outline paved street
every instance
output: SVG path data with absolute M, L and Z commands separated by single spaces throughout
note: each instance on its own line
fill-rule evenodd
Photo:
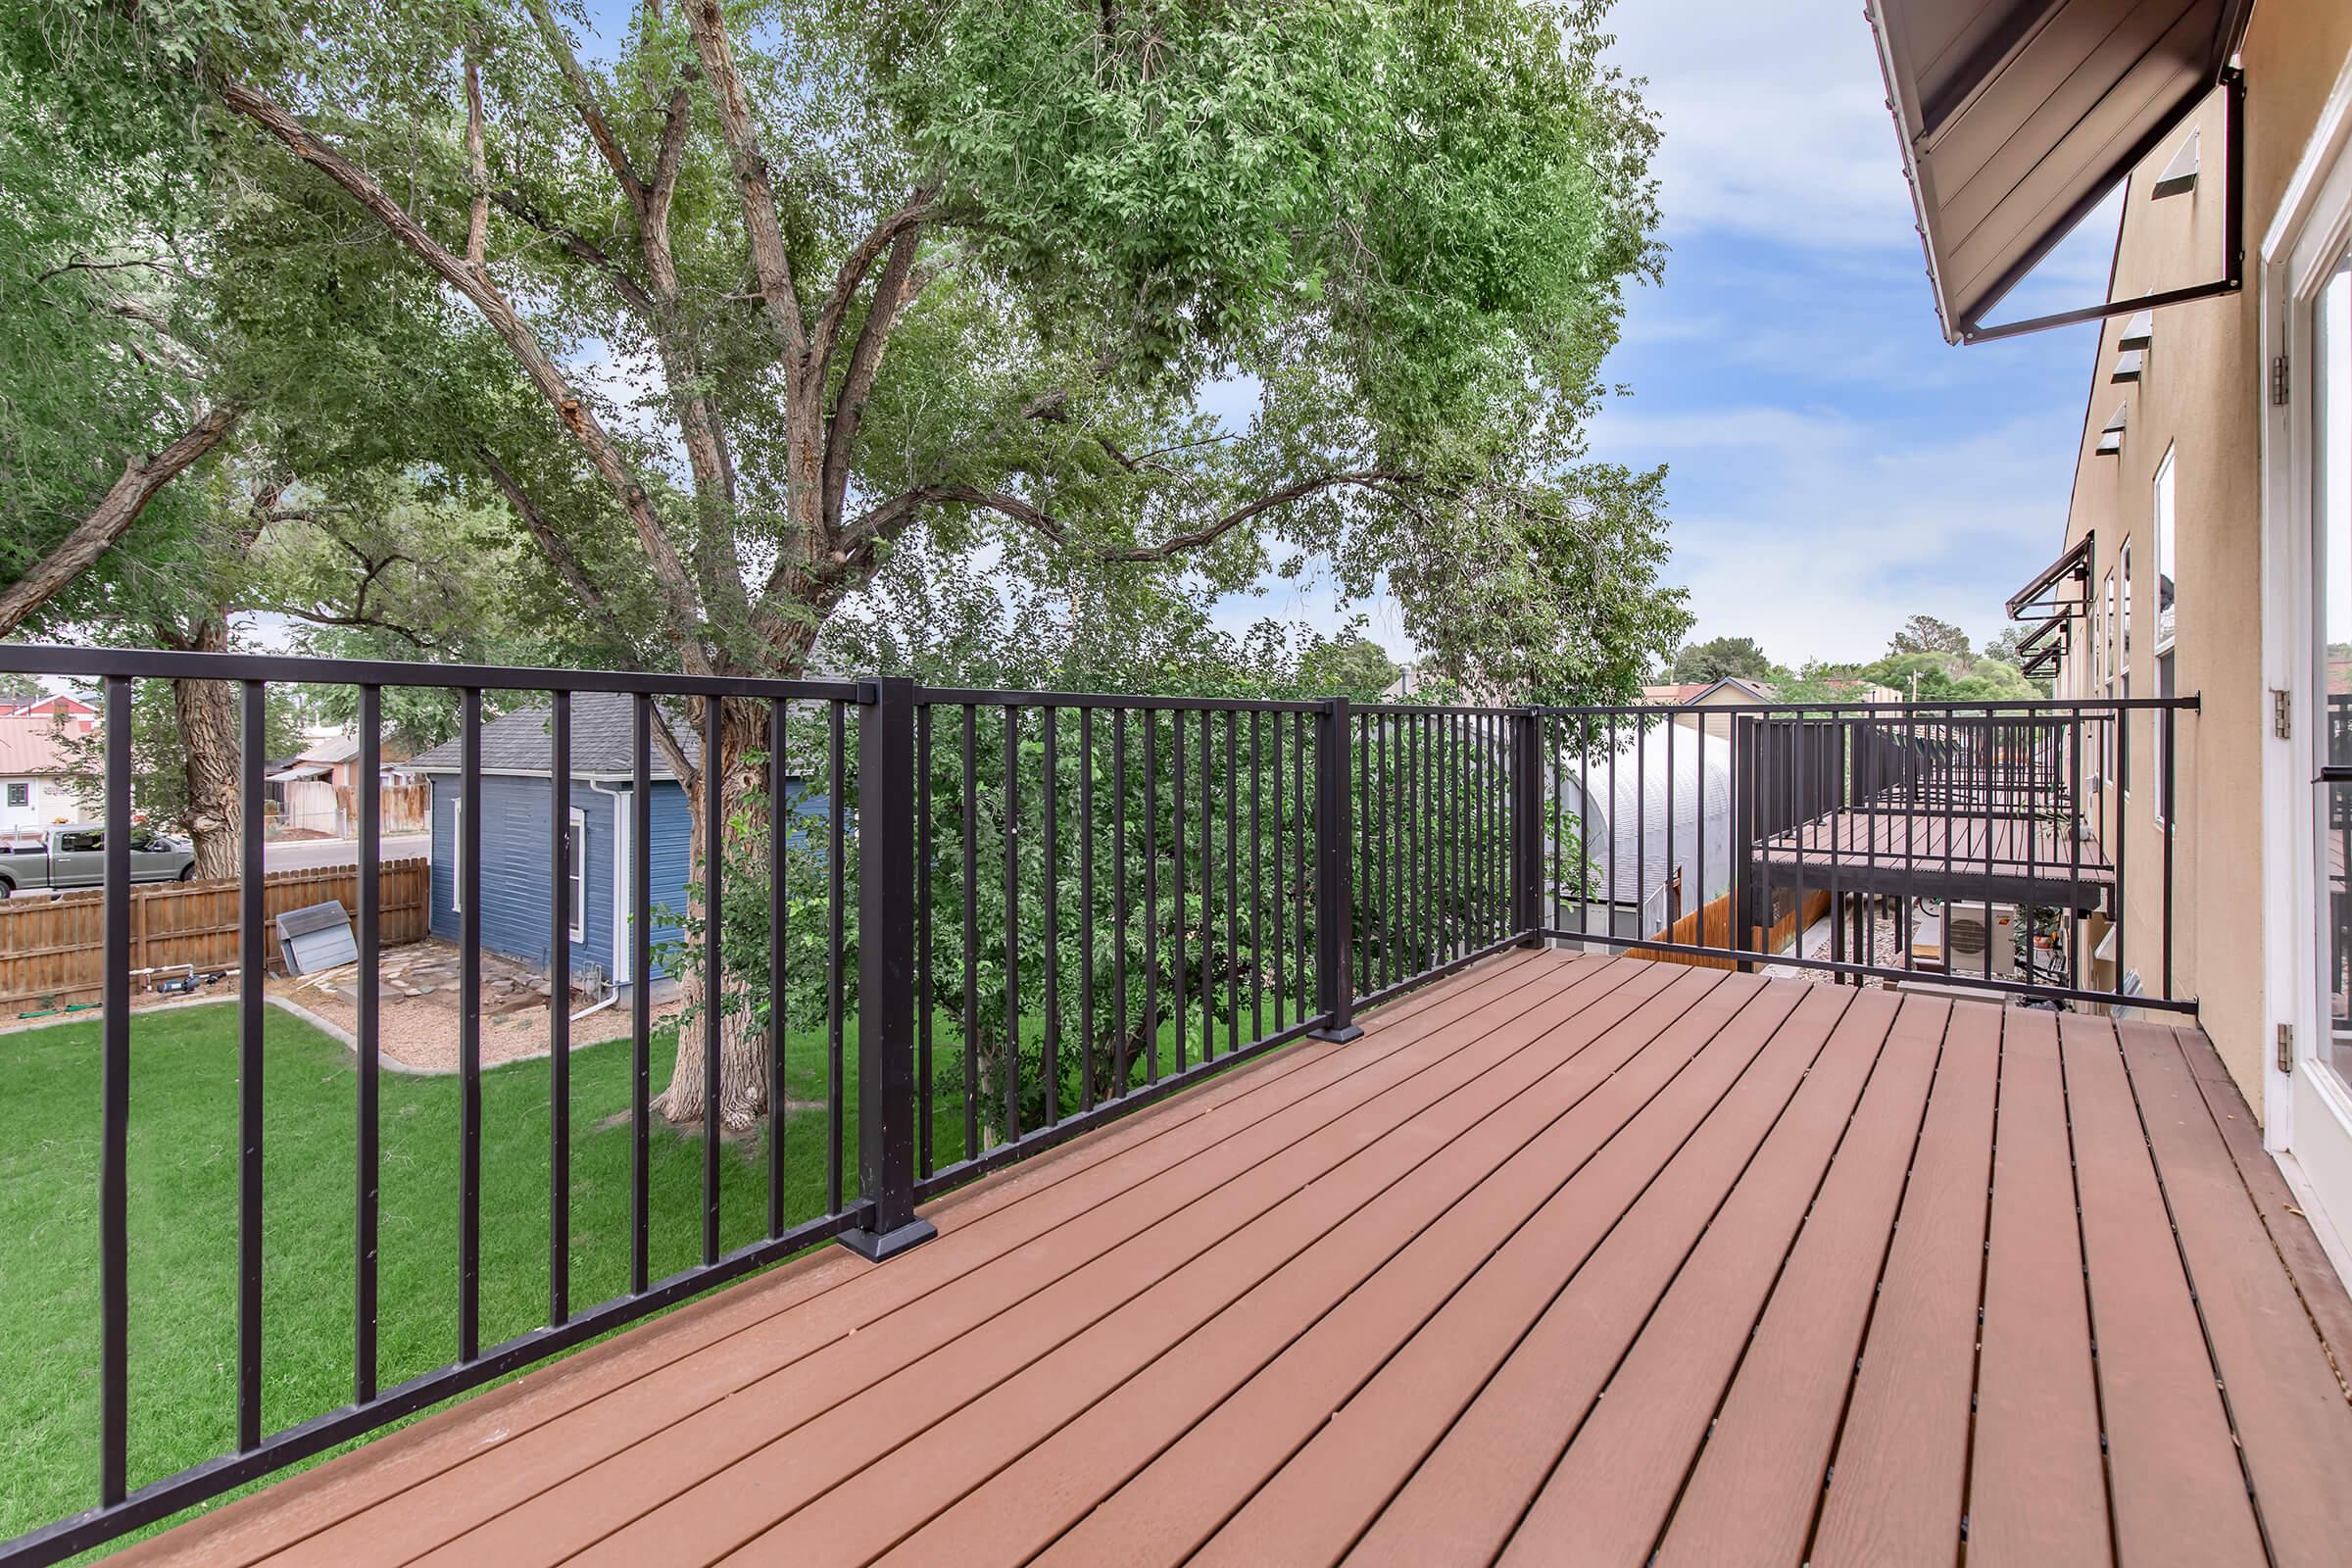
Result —
M 265 864 L 270 871 L 311 868 L 357 863 L 357 840 L 345 839 L 275 841 L 265 846 Z M 381 860 L 393 860 L 426 857 L 429 852 L 429 833 L 387 835 L 381 841 Z

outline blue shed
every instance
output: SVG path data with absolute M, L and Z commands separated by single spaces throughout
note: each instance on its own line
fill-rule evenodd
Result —
M 581 692 L 572 697 L 569 801 L 571 843 L 571 961 L 575 975 L 592 964 L 622 988 L 634 982 L 630 969 L 630 799 L 633 788 L 633 699 L 625 694 Z M 542 966 L 550 957 L 549 788 L 552 749 L 549 709 L 543 706 L 512 711 L 484 724 L 481 733 L 481 929 L 485 949 Z M 656 978 L 662 977 L 660 947 L 679 934 L 661 912 L 684 908 L 692 823 L 684 792 L 658 747 L 651 758 L 651 901 Z M 452 942 L 460 936 L 459 820 L 463 809 L 459 740 L 428 750 L 407 765 L 426 773 L 431 785 L 430 929 Z M 825 805 L 788 782 L 796 814 L 821 814 Z M 691 757 L 695 746 L 693 727 L 672 714 L 671 728 Z

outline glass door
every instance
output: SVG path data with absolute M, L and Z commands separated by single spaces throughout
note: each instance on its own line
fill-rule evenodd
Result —
M 2311 1055 L 2352 1090 L 2352 886 L 2346 879 L 2352 863 L 2352 254 L 2344 254 L 2327 270 L 2313 303 L 2313 424 L 2310 430 L 2310 492 L 2316 515 L 2317 668 L 2314 673 L 2323 721 L 2315 726 L 2318 755 L 2315 773 L 2322 1002 L 2325 1036 Z

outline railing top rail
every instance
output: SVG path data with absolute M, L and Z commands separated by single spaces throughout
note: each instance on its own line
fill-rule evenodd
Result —
M 916 686 L 913 699 L 920 705 L 1035 708 L 1317 712 L 1323 710 L 1331 699 L 1284 700 L 1000 689 Z
M 516 691 L 641 693 L 658 696 L 709 696 L 821 701 L 871 702 L 870 682 L 636 672 L 336 659 L 302 655 L 200 653 L 0 643 L 0 672 L 88 677 L 296 681 L 336 684 Z
M 2008 699 L 1872 703 L 1793 701 L 1786 702 L 1728 704 L 1692 707 L 1679 705 L 1544 706 L 1535 710 L 1547 715 L 1683 715 L 1780 716 L 1872 714 L 1926 717 L 2091 713 L 2145 710 L 2199 710 L 2201 693 L 2170 697 Z M 1496 712 L 1526 711 L 1522 709 L 1482 710 Z

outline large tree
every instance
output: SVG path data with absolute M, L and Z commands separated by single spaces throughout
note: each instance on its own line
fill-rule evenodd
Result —
M 1063 585 L 1181 574 L 1214 592 L 1277 571 L 1327 569 L 1349 597 L 1387 588 L 1433 667 L 1528 695 L 1623 696 L 1681 635 L 1680 596 L 1660 589 L 1659 478 L 1587 461 L 1583 434 L 1627 280 L 1654 273 L 1653 126 L 1633 89 L 1600 64 L 1599 5 L 1579 0 L 1339 0 L 1078 5 L 1067 0 L 644 5 L 613 34 L 590 36 L 543 0 L 416 6 L 93 6 L 77 20 L 75 70 L 125 72 L 207 117 L 217 168 L 239 201 L 220 253 L 244 331 L 315 351 L 353 316 L 398 353 L 305 378 L 346 398 L 320 438 L 430 465 L 509 506 L 582 640 L 612 659 L 701 673 L 796 673 L 829 618 L 863 593 L 906 545 Z M 760 712 L 722 710 L 714 756 L 668 750 L 691 786 L 715 765 L 729 815 L 754 803 Z M 739 1126 L 764 1109 L 763 1056 L 750 1028 L 729 1027 L 722 1117 Z M 699 1118 L 701 1073 L 676 1073 L 664 1111 Z M 1250 405 L 1238 417 L 1202 414 L 1207 398 Z
M 1767 679 L 1775 674 L 1775 666 L 1756 641 L 1745 636 L 1721 636 L 1683 648 L 1674 661 L 1673 673 L 1676 680 L 1686 682 L 1711 682 L 1730 677 Z

